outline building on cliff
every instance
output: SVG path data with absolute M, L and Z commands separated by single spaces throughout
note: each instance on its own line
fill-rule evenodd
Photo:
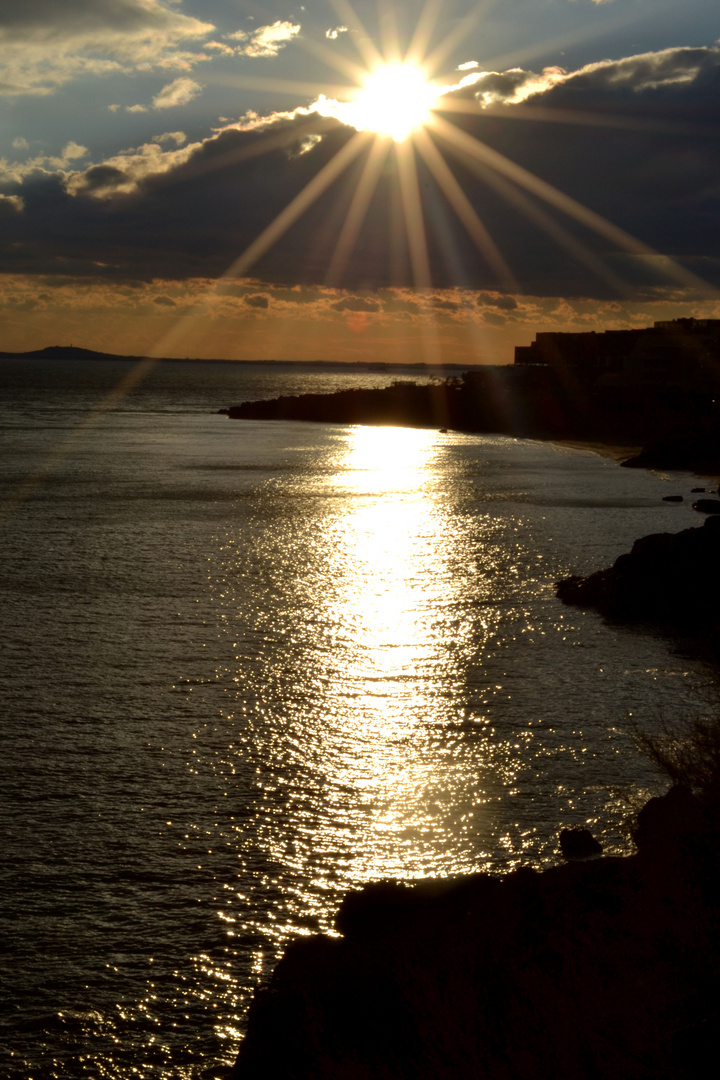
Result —
M 640 387 L 702 395 L 720 393 L 720 319 L 679 318 L 675 320 L 655 322 L 652 328 L 584 333 L 540 332 L 531 345 L 515 347 L 515 364 L 524 367 L 541 367 L 563 373 L 574 382 L 622 389 Z

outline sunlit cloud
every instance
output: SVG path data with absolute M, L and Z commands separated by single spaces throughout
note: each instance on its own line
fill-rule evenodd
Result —
M 175 131 L 171 132 L 167 132 L 153 136 L 153 141 L 159 144 L 170 142 L 174 142 L 176 146 L 183 146 L 187 141 L 187 135 L 182 131 Z
M 693 84 L 704 70 L 717 64 L 720 53 L 717 47 L 707 48 L 678 47 L 653 53 L 641 54 L 615 60 L 605 60 L 588 64 L 577 70 L 568 72 L 559 67 L 549 67 L 538 73 L 517 68 L 501 72 L 489 71 L 475 72 L 464 80 L 464 85 L 472 87 L 475 100 L 484 107 L 500 103 L 509 105 L 522 103 L 532 96 L 541 97 L 554 89 L 580 95 L 602 92 L 616 94 L 630 93 L 637 98 L 645 92 L 667 87 Z
M 24 201 L 20 196 L 14 195 L 8 195 L 0 194 L 0 210 L 7 208 L 11 208 L 13 212 L 18 213 L 22 212 L 24 208 Z
M 91 166 L 86 170 L 68 173 L 65 180 L 66 189 L 70 195 L 89 195 L 99 200 L 120 194 L 127 194 L 136 190 L 138 185 L 150 178 L 166 174 L 188 160 L 198 144 L 191 144 L 172 150 L 163 150 L 158 142 L 150 142 L 136 148 L 130 148 L 108 158 L 100 164 Z
M 157 109 L 164 109 L 176 107 L 188 104 L 202 93 L 203 87 L 191 78 L 185 77 L 180 77 L 162 88 L 153 100 L 153 106 Z
M 255 279 L 226 283 L 222 290 L 212 291 L 213 281 L 205 279 L 106 282 L 85 277 L 0 275 L 0 303 L 6 348 L 35 349 L 50 340 L 71 340 L 81 327 L 85 345 L 104 350 L 112 340 L 112 351 L 137 355 L 149 354 L 159 333 L 199 304 L 204 313 L 175 354 L 217 358 L 276 358 L 278 343 L 286 344 L 290 359 L 366 360 L 370 348 L 375 359 L 391 362 L 418 360 L 418 344 L 429 328 L 435 327 L 441 356 L 447 362 L 466 364 L 511 361 L 514 345 L 529 342 L 537 331 L 564 328 L 571 330 L 625 329 L 692 312 L 698 318 L 720 317 L 720 302 L 706 301 L 689 306 L 682 298 L 657 298 L 625 302 L 484 293 L 460 289 L 425 294 L 408 289 L 383 289 L 366 296 L 321 286 L 286 288 Z M 0 199 L 0 217 L 5 205 Z
M 72 140 L 67 143 L 59 154 L 53 155 L 42 154 L 27 158 L 21 162 L 9 162 L 0 158 L 0 183 L 22 183 L 26 178 L 38 173 L 51 174 L 59 172 L 65 175 L 67 169 L 71 169 L 75 163 L 87 157 L 89 153 L 88 148 Z
M 302 95 L 306 104 L 284 111 L 246 112 L 240 120 L 223 119 L 212 135 L 189 145 L 183 133 L 168 133 L 90 163 L 63 155 L 4 165 L 5 194 L 33 206 L 33 171 L 55 171 L 55 226 L 48 249 L 73 235 L 62 256 L 88 272 L 184 278 L 200 274 L 241 279 L 255 273 L 267 281 L 345 286 L 346 292 L 326 300 L 328 318 L 363 314 L 362 328 L 369 333 L 391 310 L 371 292 L 381 286 L 414 286 L 418 298 L 395 296 L 397 317 L 477 321 L 496 326 L 518 317 L 523 309 L 498 303 L 468 304 L 449 290 L 461 286 L 516 297 L 525 290 L 623 296 L 668 286 L 700 295 L 702 284 L 690 260 L 706 256 L 703 236 L 683 237 L 684 248 L 667 242 L 667 167 L 653 170 L 644 147 L 615 145 L 610 134 L 599 148 L 582 136 L 586 114 L 611 126 L 621 104 L 624 124 L 639 101 L 665 107 L 668 95 L 690 95 L 710 86 L 720 66 L 718 49 L 676 49 L 587 65 L 571 72 L 562 69 L 482 71 L 477 60 L 466 60 L 448 76 L 442 67 L 452 48 L 462 48 L 464 22 L 434 48 L 440 5 L 427 4 L 404 52 L 388 17 L 377 44 L 372 41 L 347 0 L 337 0 L 338 26 L 303 34 L 303 44 L 347 80 L 343 85 L 278 81 L 249 63 L 225 64 L 217 78 L 280 94 Z M 280 20 L 204 43 L 207 55 L 270 58 L 301 35 L 300 23 Z M 29 211 L 13 224 L 15 248 L 42 263 L 45 225 Z M 718 172 L 710 144 L 672 181 L 707 192 Z M 155 109 L 185 106 L 200 93 L 201 83 L 185 74 L 166 84 L 153 100 Z M 265 306 L 246 297 L 271 297 L 258 289 L 238 295 L 243 313 L 260 319 L 280 301 L 274 294 Z M 222 283 L 201 304 L 230 303 L 231 294 Z M 331 44 L 341 32 L 358 51 L 358 61 Z M 522 121 L 515 144 L 521 154 L 507 154 L 509 124 Z M 550 122 L 561 119 L 574 128 L 557 137 Z M 112 106 L 113 111 L 142 111 L 147 106 Z M 111 263 L 103 257 L 107 241 L 114 251 Z M 30 221 L 26 248 L 21 226 Z
M 509 105 L 519 104 L 531 96 L 545 93 L 558 83 L 564 80 L 566 73 L 563 69 L 555 67 L 545 69 L 541 74 L 515 69 L 500 73 L 496 72 L 477 72 L 463 78 L 463 86 L 473 86 L 475 99 L 483 108 L 498 103 Z
M 271 58 L 277 56 L 279 52 L 301 32 L 301 25 L 279 20 L 272 24 L 264 26 L 250 32 L 240 31 L 225 35 L 226 40 L 235 41 L 239 43 L 234 50 L 236 54 L 254 58 Z
M 99 76 L 132 72 L 141 68 L 185 66 L 201 59 L 200 54 L 188 52 L 185 46 L 188 42 L 206 37 L 214 29 L 213 25 L 183 14 L 159 0 L 62 0 L 61 4 L 41 0 L 25 0 L 21 3 L 0 4 L 0 63 L 3 71 L 0 94 L 47 94 L 72 79 L 90 75 Z

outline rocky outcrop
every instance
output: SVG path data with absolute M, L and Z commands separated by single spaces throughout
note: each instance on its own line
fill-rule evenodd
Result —
M 452 382 L 423 384 L 406 381 L 398 381 L 389 387 L 381 389 L 354 388 L 333 393 L 311 393 L 299 395 L 288 395 L 272 399 L 249 402 L 228 408 L 227 415 L 232 419 L 280 420 L 296 420 L 345 424 L 394 425 L 428 427 L 455 425 L 460 414 L 458 389 Z
M 557 583 L 557 596 L 565 603 L 595 609 L 604 615 L 620 619 L 658 623 L 691 632 L 720 628 L 720 577 L 716 571 L 720 562 L 720 518 L 713 516 L 707 518 L 703 526 L 674 534 L 666 533 L 652 534 L 636 541 L 628 554 L 621 555 L 611 568 L 598 571 L 587 577 L 572 576 Z
M 720 475 L 720 414 L 713 411 L 687 419 L 672 431 L 651 442 L 637 455 L 622 463 L 627 467 L 690 471 L 710 475 Z
M 561 830 L 559 839 L 561 852 L 567 860 L 580 860 L 599 856 L 602 852 L 602 847 L 589 830 L 580 827 Z
M 506 876 L 480 875 L 459 880 L 424 882 L 415 886 L 383 882 L 347 896 L 337 918 L 342 938 L 312 937 L 289 947 L 268 988 L 258 994 L 234 1073 L 235 1080 L 265 1080 L 269 1075 L 291 1080 L 471 1080 L 549 1080 L 564 1076 L 576 1080 L 681 1080 L 703 1074 L 705 1052 L 713 1040 L 720 1007 L 720 926 L 718 898 L 717 840 L 703 806 L 687 792 L 676 788 L 665 798 L 652 800 L 638 818 L 637 855 L 573 861 L 542 872 L 524 868 Z

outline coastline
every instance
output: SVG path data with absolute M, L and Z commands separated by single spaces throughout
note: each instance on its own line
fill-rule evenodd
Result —
M 551 439 L 550 441 L 561 447 L 588 451 L 609 459 L 619 464 L 639 453 L 642 448 L 640 444 L 618 444 L 610 442 L 603 442 L 593 439 L 588 440 L 572 439 Z
M 502 878 L 481 874 L 454 881 L 378 882 L 346 896 L 335 923 L 341 938 L 313 937 L 291 945 L 252 1007 L 249 1028 L 231 1078 L 253 1080 L 272 1073 L 302 1080 L 337 1080 L 350 1074 L 358 1080 L 406 1080 L 422 1075 L 459 1080 L 499 1080 L 511 1073 L 522 1080 L 549 1080 L 559 1074 L 582 1080 L 679 1080 L 696 1076 L 719 1006 L 703 997 L 709 969 L 720 959 L 720 913 L 714 898 L 716 831 L 688 790 L 674 788 L 665 796 L 651 800 L 639 815 L 634 855 L 571 860 L 540 872 L 525 867 Z M 640 443 L 502 430 L 507 435 L 552 443 L 559 448 L 587 451 L 621 465 L 640 452 Z M 273 1035 L 284 1031 L 282 1047 Z M 703 538 L 715 539 L 712 525 Z
M 379 882 L 347 896 L 335 920 L 341 938 L 311 937 L 292 944 L 252 1006 L 249 1028 L 231 1075 L 232 1080 L 259 1080 L 271 1074 L 301 1080 L 415 1080 L 419 1075 L 444 1080 L 551 1080 L 558 1076 L 584 1080 L 683 1080 L 700 1074 L 720 1012 L 720 1000 L 712 977 L 720 960 L 720 920 L 716 901 L 718 833 L 713 807 L 677 785 L 664 796 L 652 798 L 639 813 L 634 834 L 636 853 L 621 858 L 565 853 L 566 862 L 540 872 L 525 867 L 501 878 L 482 874 L 450 881 Z

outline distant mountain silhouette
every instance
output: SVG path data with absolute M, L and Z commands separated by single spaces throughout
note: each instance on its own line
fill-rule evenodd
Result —
M 100 352 L 71 345 L 67 346 L 53 345 L 42 349 L 23 352 L 0 352 L 0 358 L 55 359 L 110 360 L 119 360 L 140 361 L 143 357 Z

